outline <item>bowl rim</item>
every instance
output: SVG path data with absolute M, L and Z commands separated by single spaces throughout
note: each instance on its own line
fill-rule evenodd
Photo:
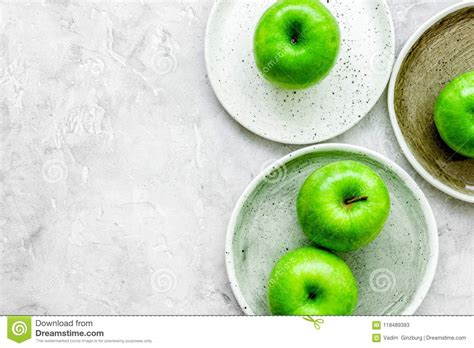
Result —
M 254 190 L 272 171 L 294 159 L 310 153 L 314 153 L 332 151 L 341 151 L 353 153 L 362 154 L 382 164 L 386 167 L 393 171 L 402 179 L 418 200 L 422 211 L 425 217 L 425 222 L 428 228 L 429 244 L 429 258 L 423 278 L 415 293 L 411 302 L 403 311 L 400 315 L 412 315 L 421 304 L 427 294 L 435 275 L 438 261 L 438 233 L 436 221 L 430 205 L 423 192 L 412 178 L 399 165 L 382 155 L 374 151 L 354 145 L 337 143 L 327 143 L 314 145 L 303 148 L 290 153 L 268 166 L 250 182 L 238 200 L 231 215 L 226 234 L 225 253 L 226 270 L 233 293 L 237 301 L 243 312 L 247 315 L 255 315 L 242 293 L 238 283 L 234 265 L 234 256 L 232 246 L 236 228 L 237 219 L 242 208 L 246 200 Z
M 418 161 L 408 145 L 398 123 L 397 117 L 394 104 L 395 86 L 400 70 L 407 55 L 413 46 L 424 33 L 440 20 L 450 14 L 464 8 L 474 6 L 474 1 L 468 1 L 464 0 L 445 9 L 437 13 L 422 24 L 411 36 L 407 41 L 400 52 L 395 62 L 392 72 L 388 88 L 387 98 L 388 102 L 388 108 L 390 119 L 397 141 L 409 163 L 425 180 L 438 189 L 448 195 L 457 199 L 471 203 L 474 203 L 474 195 L 463 193 L 453 188 L 439 180 L 428 172 L 420 162 Z
M 216 83 L 211 77 L 210 50 L 210 29 L 212 20 L 214 20 L 218 6 L 225 0 L 214 0 L 212 7 L 207 20 L 204 38 L 204 57 L 207 76 L 212 90 L 219 103 L 228 115 L 241 126 L 250 132 L 258 136 L 271 141 L 283 144 L 294 145 L 308 145 L 320 143 L 336 137 L 345 133 L 356 126 L 372 111 L 374 107 L 380 100 L 390 79 L 391 73 L 389 72 L 384 78 L 384 87 L 370 105 L 365 114 L 363 115 L 347 127 L 343 128 L 331 135 L 325 136 L 315 140 L 315 139 L 301 141 L 301 140 L 284 139 L 270 135 L 266 135 L 262 132 L 258 130 L 252 129 L 245 125 L 229 111 L 228 107 L 217 92 Z M 392 68 L 396 57 L 396 44 L 395 31 L 392 14 L 387 2 L 387 0 L 380 0 L 384 6 L 388 16 L 391 35 L 390 46 L 391 44 L 391 54 L 392 58 L 390 64 Z

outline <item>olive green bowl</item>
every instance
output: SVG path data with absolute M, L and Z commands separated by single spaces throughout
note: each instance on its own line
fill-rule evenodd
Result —
M 435 126 L 433 116 L 436 99 L 448 82 L 458 75 L 474 69 L 474 1 L 467 1 L 450 7 L 434 16 L 422 25 L 407 42 L 403 48 L 394 66 L 388 92 L 388 107 L 393 128 L 401 148 L 410 163 L 424 179 L 448 195 L 467 202 L 474 203 L 474 160 L 455 153 L 442 140 Z
M 287 251 L 310 244 L 298 224 L 295 204 L 298 191 L 307 176 L 315 170 L 334 161 L 355 160 L 368 165 L 380 175 L 388 187 L 391 197 L 391 211 L 385 227 L 377 239 L 367 247 L 353 252 L 339 254 L 349 265 L 358 281 L 359 299 L 355 315 L 390 315 L 413 314 L 424 298 L 431 284 L 436 268 L 438 253 L 438 239 L 436 223 L 431 209 L 425 197 L 412 178 L 396 164 L 376 153 L 359 147 L 341 144 L 325 144 L 308 147 L 289 154 L 265 170 L 251 182 L 237 203 L 228 226 L 226 245 L 226 263 L 229 280 L 235 296 L 244 313 L 251 315 L 269 315 L 266 288 L 269 274 L 277 260 Z

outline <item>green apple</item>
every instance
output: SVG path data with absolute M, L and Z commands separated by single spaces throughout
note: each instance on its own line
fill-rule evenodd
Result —
M 355 161 L 339 161 L 327 165 L 313 172 L 306 180 L 300 189 L 297 199 L 297 213 L 299 221 L 304 232 L 312 242 L 331 250 L 338 251 L 351 251 L 367 245 L 376 238 L 384 226 L 390 212 L 390 199 L 388 190 L 380 176 L 367 166 Z
M 349 267 L 341 258 L 327 251 L 311 247 L 305 247 L 288 252 L 277 262 L 272 271 L 268 284 L 268 300 L 271 313 L 277 315 L 351 315 L 357 305 L 357 286 L 356 281 Z
M 434 121 L 440 135 L 443 140 L 451 149 L 460 154 L 470 158 L 474 158 L 474 70 L 463 74 L 455 78 L 448 84 L 443 89 L 437 99 L 434 110 Z
M 302 89 L 314 85 L 325 77 L 335 64 L 339 50 L 340 42 L 340 34 L 337 22 L 328 9 L 319 0 L 279 0 L 265 12 L 258 23 L 254 37 L 254 55 L 258 69 L 268 81 L 280 87 L 290 89 Z

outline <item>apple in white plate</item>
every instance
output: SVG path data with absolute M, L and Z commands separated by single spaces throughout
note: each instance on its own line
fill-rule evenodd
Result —
M 319 0 L 279 0 L 265 12 L 258 23 L 254 37 L 254 54 L 257 67 L 265 79 L 280 87 L 288 89 L 302 89 L 310 87 L 320 81 L 328 74 L 335 64 L 338 55 L 340 44 L 340 33 L 337 21 L 328 9 Z

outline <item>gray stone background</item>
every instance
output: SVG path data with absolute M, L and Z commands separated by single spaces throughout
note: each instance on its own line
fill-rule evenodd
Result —
M 0 314 L 241 314 L 227 280 L 224 262 L 224 245 L 226 226 L 233 207 L 244 188 L 270 162 L 298 148 L 264 140 L 242 128 L 223 111 L 209 86 L 204 61 L 204 32 L 213 0 L 121 1 L 86 2 L 62 0 L 0 1 Z M 431 203 L 439 226 L 440 245 L 439 264 L 433 284 L 417 314 L 473 314 L 473 206 L 451 198 L 433 188 L 417 175 L 401 153 L 390 125 L 385 94 L 369 115 L 353 129 L 331 141 L 361 145 L 379 152 L 396 161 L 419 183 Z M 432 15 L 456 1 L 389 0 L 395 26 L 397 52 L 415 29 Z

